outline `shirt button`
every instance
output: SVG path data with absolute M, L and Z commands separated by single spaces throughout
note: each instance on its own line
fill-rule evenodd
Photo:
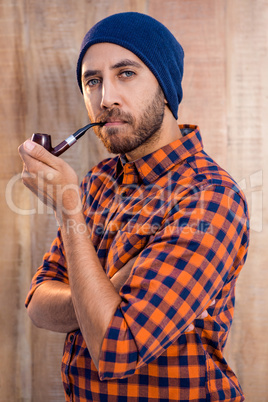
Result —
M 127 192 L 123 192 L 121 195 L 122 197 L 126 197 L 127 196 Z
M 71 392 L 69 387 L 66 387 L 65 391 L 68 396 L 70 396 Z
M 70 335 L 70 339 L 69 337 L 71 343 L 72 341 L 73 343 L 74 337 L 74 335 Z

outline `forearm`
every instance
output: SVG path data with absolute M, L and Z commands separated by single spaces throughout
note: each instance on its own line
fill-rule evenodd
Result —
M 97 368 L 103 337 L 116 309 L 121 302 L 121 298 L 103 270 L 90 239 L 81 208 L 81 203 L 77 176 L 73 169 L 60 158 L 53 156 L 41 146 L 30 141 L 26 141 L 19 149 L 24 165 L 22 177 L 24 184 L 45 203 L 53 208 L 56 213 L 56 217 L 62 228 L 61 232 L 65 250 L 71 294 L 70 300 L 68 295 L 69 304 L 73 303 L 75 314 L 81 331 L 90 353 Z M 46 327 L 55 330 L 67 330 L 59 315 L 60 324 L 57 324 L 58 317 L 55 313 L 51 324 L 49 317 L 54 308 L 52 300 L 47 311 L 45 308 L 46 320 Z M 68 221 L 71 217 L 77 227 L 85 226 L 85 231 L 68 230 Z M 38 314 L 32 313 L 33 321 L 38 325 L 44 327 L 43 321 L 40 325 Z M 59 311 L 65 304 L 61 300 L 58 307 Z M 43 173 L 41 182 L 39 178 L 41 170 Z M 53 180 L 47 180 L 50 176 Z M 76 210 L 80 211 L 73 215 Z
M 57 332 L 66 333 L 76 330 L 79 326 L 75 313 L 72 301 L 70 288 L 67 284 L 57 281 L 53 281 L 49 280 L 44 282 L 36 289 L 28 306 L 27 310 L 30 318 L 37 327 Z
M 92 358 L 97 368 L 102 343 L 105 333 L 117 307 L 120 303 L 121 299 L 112 283 L 107 277 L 101 265 L 92 243 L 89 237 L 89 233 L 86 226 L 82 212 L 72 216 L 72 220 L 75 222 L 75 226 L 80 228 L 83 224 L 86 230 L 80 231 L 72 230 L 68 232 L 68 215 L 63 217 L 61 230 L 64 244 L 67 261 L 69 279 L 73 303 L 79 326 Z

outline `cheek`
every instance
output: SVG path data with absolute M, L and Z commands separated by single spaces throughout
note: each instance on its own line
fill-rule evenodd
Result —
M 150 104 L 151 104 L 154 99 L 155 95 L 152 91 L 153 90 L 146 90 L 136 93 L 135 99 L 132 95 L 132 104 L 133 112 L 137 117 L 141 115 L 143 115 L 144 110 L 146 110 Z
M 83 96 L 85 105 L 89 116 L 92 117 L 94 116 L 94 109 L 95 109 L 93 105 L 91 100 L 85 95 Z
M 157 85 L 152 85 L 156 83 L 155 82 L 151 83 L 148 79 L 148 82 L 140 88 L 139 89 L 136 93 L 136 98 L 140 105 L 146 106 L 153 101 L 157 92 L 157 88 L 159 87 L 158 83 Z

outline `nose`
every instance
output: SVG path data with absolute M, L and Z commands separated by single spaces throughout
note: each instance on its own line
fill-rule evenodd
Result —
M 114 106 L 121 106 L 121 98 L 117 87 L 114 83 L 109 80 L 103 80 L 102 87 L 101 107 L 102 109 L 106 109 L 110 108 Z

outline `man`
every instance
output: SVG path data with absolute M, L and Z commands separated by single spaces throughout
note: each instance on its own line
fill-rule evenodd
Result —
M 233 318 L 235 283 L 246 258 L 248 243 L 248 218 L 245 198 L 233 179 L 204 152 L 198 126 L 177 126 L 178 107 L 182 98 L 183 50 L 175 38 L 162 24 L 148 16 L 137 13 L 120 13 L 102 20 L 89 31 L 83 41 L 77 67 L 77 76 L 90 120 L 105 123 L 104 127 L 94 127 L 95 132 L 110 152 L 119 155 L 102 162 L 88 173 L 78 190 L 77 176 L 71 167 L 61 159 L 53 156 L 40 146 L 28 140 L 19 148 L 24 163 L 23 182 L 36 194 L 54 208 L 60 227 L 58 235 L 34 277 L 26 303 L 30 317 L 37 326 L 56 331 L 67 333 L 62 364 L 62 372 L 66 401 L 243 401 L 244 397 L 236 377 L 222 355 Z M 43 182 L 37 181 L 38 171 L 43 171 Z

